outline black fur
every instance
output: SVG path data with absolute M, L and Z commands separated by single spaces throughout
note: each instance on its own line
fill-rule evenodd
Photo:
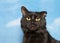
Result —
M 34 12 L 28 11 L 23 5 L 21 8 L 22 14 L 21 23 L 21 27 L 23 31 L 24 35 L 23 39 L 23 43 L 60 43 L 60 42 L 51 37 L 47 30 L 46 29 L 46 19 L 45 19 L 47 12 L 45 11 L 38 12 Z M 30 17 L 32 19 L 30 21 L 26 20 L 27 17 Z M 36 18 L 40 18 L 40 20 L 39 21 L 35 21 Z

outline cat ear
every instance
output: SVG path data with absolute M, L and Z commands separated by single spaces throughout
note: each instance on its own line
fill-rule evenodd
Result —
M 28 12 L 28 10 L 23 6 L 22 5 L 21 10 L 22 14 L 25 16 Z
M 46 11 L 42 11 L 40 12 L 44 18 L 45 17 L 46 17 L 47 12 Z

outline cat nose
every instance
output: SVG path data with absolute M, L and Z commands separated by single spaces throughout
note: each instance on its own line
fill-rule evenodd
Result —
M 34 22 L 31 22 L 31 24 L 34 24 Z

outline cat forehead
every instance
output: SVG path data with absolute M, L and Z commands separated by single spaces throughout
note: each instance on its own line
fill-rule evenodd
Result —
M 33 15 L 37 13 L 33 12 L 30 12 L 30 14 L 34 14 Z
M 41 14 L 38 12 L 29 12 L 29 15 L 36 15 L 36 16 Z
M 29 12 L 26 17 L 32 17 L 30 18 L 40 17 L 40 14 L 38 14 L 35 12 Z

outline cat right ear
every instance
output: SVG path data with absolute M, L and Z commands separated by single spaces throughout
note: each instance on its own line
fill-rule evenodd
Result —
M 46 11 L 42 11 L 40 12 L 44 18 L 45 17 L 46 17 L 47 12 Z
M 28 11 L 23 5 L 21 8 L 21 11 L 24 17 L 28 12 Z

